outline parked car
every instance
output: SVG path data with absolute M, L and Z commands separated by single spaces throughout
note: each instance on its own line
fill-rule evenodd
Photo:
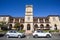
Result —
M 11 30 L 7 32 L 5 36 L 8 38 L 9 37 L 19 37 L 17 38 L 25 37 L 25 34 L 24 33 L 20 33 L 15 30 Z
M 38 31 L 34 31 L 33 36 L 35 38 L 40 37 L 44 37 L 51 38 L 51 33 L 47 32 L 44 32 L 40 30 L 36 30 Z

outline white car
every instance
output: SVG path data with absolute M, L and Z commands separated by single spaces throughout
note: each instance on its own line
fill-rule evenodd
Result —
M 33 36 L 34 38 L 41 37 L 46 37 L 51 38 L 51 34 L 48 32 L 44 32 L 40 30 L 36 30 L 38 31 L 34 31 Z
M 17 38 L 25 37 L 24 33 L 20 33 L 14 30 L 11 30 L 7 32 L 5 36 L 8 38 L 9 37 L 19 37 Z

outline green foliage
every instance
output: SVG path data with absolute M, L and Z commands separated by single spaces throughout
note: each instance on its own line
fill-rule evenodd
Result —
M 2 27 L 6 27 L 9 26 L 5 23 L 7 22 L 2 21 L 0 23 L 0 31 Z
M 3 25 L 7 23 L 2 21 L 0 23 Z
M 0 34 L 5 34 L 7 31 L 0 30 Z
M 59 30 L 42 30 L 45 32 L 59 32 Z
M 14 26 L 14 28 L 19 28 L 20 24 L 21 23 L 16 23 Z
M 1 27 L 4 25 L 0 24 L 0 28 Z
M 26 31 L 24 30 L 20 30 L 17 32 L 21 32 L 22 33 Z
M 0 32 L 3 32 L 3 30 L 0 30 Z
M 6 26 L 6 22 L 0 22 L 0 27 L 4 26 L 5 24 Z
M 45 32 L 49 32 L 49 30 L 42 30 Z
M 50 30 L 50 32 L 59 32 L 59 30 Z

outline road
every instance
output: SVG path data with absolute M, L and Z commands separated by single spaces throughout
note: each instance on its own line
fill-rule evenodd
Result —
M 60 35 L 56 34 L 54 34 L 53 33 L 52 38 L 33 38 L 32 35 L 28 36 L 24 38 L 6 38 L 5 36 L 1 37 L 0 36 L 0 40 L 60 40 Z

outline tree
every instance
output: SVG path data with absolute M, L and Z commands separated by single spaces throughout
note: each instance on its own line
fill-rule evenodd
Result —
M 20 26 L 20 23 L 16 23 L 14 26 L 15 29 L 16 27 L 17 31 Z
M 7 22 L 1 21 L 0 24 L 5 25 L 6 23 Z
M 0 24 L 0 31 L 2 26 L 3 28 L 4 22 L 1 21 Z
M 7 28 L 7 26 L 6 22 L 2 21 L 0 23 L 0 31 L 3 27 L 3 29 Z
M 0 29 L 1 31 L 2 24 L 0 24 Z

